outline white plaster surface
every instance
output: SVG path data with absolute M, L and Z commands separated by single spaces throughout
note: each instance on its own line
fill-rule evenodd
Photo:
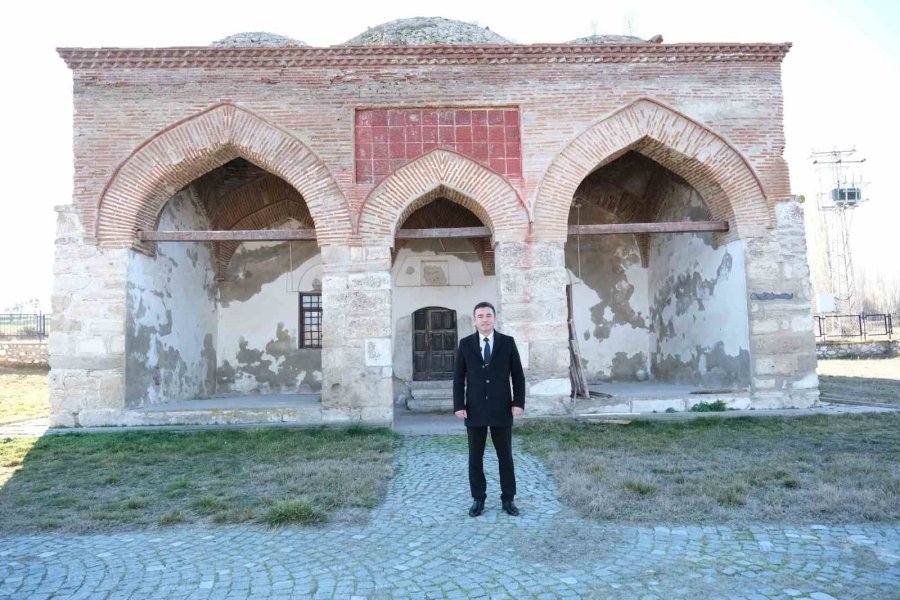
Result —
M 135 252 L 129 252 L 128 276 L 126 358 L 126 401 L 129 406 L 140 406 L 207 396 L 213 394 L 215 382 L 212 376 L 215 361 L 216 309 L 214 295 L 215 288 L 212 246 L 206 243 L 172 243 L 157 243 L 156 256 L 151 257 Z M 188 190 L 172 197 L 161 214 L 159 228 L 165 230 L 208 229 L 208 223 L 197 201 Z
M 475 331 L 472 314 L 475 304 L 481 301 L 489 301 L 499 310 L 496 276 L 484 276 L 482 265 L 472 245 L 467 240 L 411 240 L 399 251 L 391 272 L 395 287 L 392 293 L 393 351 L 393 375 L 404 381 L 412 381 L 413 374 L 412 351 L 412 314 L 419 309 L 432 306 L 456 310 L 458 340 Z M 450 276 L 448 285 L 412 286 L 421 281 L 420 272 L 422 263 L 433 263 L 438 260 L 447 264 Z
M 651 348 L 653 375 L 661 379 L 681 382 L 747 386 L 749 382 L 749 326 L 744 243 L 740 239 L 715 249 L 712 244 L 713 234 L 680 234 L 651 235 L 649 258 L 649 286 L 652 295 L 650 309 L 655 334 Z M 674 184 L 660 212 L 660 220 L 677 220 L 703 217 L 706 213 L 704 202 L 698 193 L 680 184 Z
M 321 368 L 321 351 L 317 349 L 299 349 L 299 293 L 321 291 L 322 271 L 322 258 L 314 241 L 287 242 L 245 242 L 236 250 L 227 273 L 228 281 L 222 282 L 218 307 L 218 335 L 217 357 L 220 372 L 227 360 L 229 368 L 236 370 L 233 384 L 223 383 L 221 375 L 217 393 L 263 394 L 301 392 L 319 388 L 323 378 Z M 248 349 L 263 352 L 259 360 L 272 362 L 269 369 L 277 373 L 286 359 L 269 353 L 266 347 L 278 340 L 279 326 L 290 338 L 289 345 L 303 355 L 303 367 L 290 382 L 281 376 L 279 385 L 274 386 L 239 368 L 241 362 L 239 356 L 241 342 L 245 342 Z M 260 278 L 262 271 L 278 271 L 277 275 L 262 277 L 271 281 L 260 282 L 258 291 L 248 283 Z M 254 292 L 248 297 L 234 290 L 238 287 L 246 287 Z M 257 256 L 258 251 L 259 261 L 248 257 Z

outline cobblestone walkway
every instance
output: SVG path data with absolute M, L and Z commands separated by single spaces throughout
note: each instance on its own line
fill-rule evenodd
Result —
M 271 530 L 255 526 L 209 527 L 177 527 L 127 533 L 82 536 L 34 535 L 0 538 L 0 597 L 29 598 L 396 598 L 814 598 L 900 598 L 900 526 L 727 527 L 650 528 L 609 525 L 579 518 L 556 500 L 555 488 L 541 462 L 521 451 L 516 452 L 521 518 L 511 518 L 500 511 L 495 457 L 486 458 L 489 500 L 485 516 L 473 520 L 465 515 L 469 503 L 465 466 L 465 439 L 461 437 L 406 437 L 397 457 L 397 475 L 390 485 L 385 504 L 373 512 L 367 524 Z

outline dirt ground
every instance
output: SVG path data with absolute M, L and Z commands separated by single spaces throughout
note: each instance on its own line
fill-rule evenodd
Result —
M 823 398 L 836 397 L 859 401 L 867 401 L 900 405 L 900 357 L 885 359 L 838 359 L 820 360 L 817 369 L 820 379 L 820 391 Z

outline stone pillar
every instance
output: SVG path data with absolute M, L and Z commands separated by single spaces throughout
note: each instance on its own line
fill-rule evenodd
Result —
M 776 226 L 745 239 L 746 265 L 750 334 L 752 391 L 751 403 L 754 408 L 807 407 L 818 401 L 818 379 L 816 373 L 816 349 L 813 328 L 811 297 L 802 206 L 795 202 L 784 202 L 776 205 Z
M 571 384 L 569 373 L 570 357 L 569 352 L 565 288 L 567 281 L 564 258 L 564 245 L 560 243 L 499 242 L 495 249 L 496 270 L 499 289 L 498 330 L 515 337 L 525 367 L 527 388 L 526 411 L 527 415 L 567 414 L 572 411 Z
M 322 362 L 323 376 L 322 403 L 323 421 L 393 425 L 393 395 L 391 333 L 391 305 L 390 248 L 385 246 L 371 247 L 329 246 L 322 248 L 323 269 L 322 292 L 323 319 Z
M 49 343 L 50 425 L 56 427 L 68 427 L 123 424 L 125 377 L 125 341 L 126 289 L 128 249 L 102 249 L 84 242 L 84 231 L 78 210 L 73 204 L 56 207 L 58 215 L 52 305 L 53 318 Z

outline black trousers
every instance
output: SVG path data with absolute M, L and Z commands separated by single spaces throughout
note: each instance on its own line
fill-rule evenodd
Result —
M 492 441 L 498 458 L 502 501 L 513 500 L 516 493 L 515 475 L 512 454 L 512 427 L 492 427 L 490 429 Z M 468 463 L 470 488 L 473 499 L 478 500 L 486 500 L 486 483 L 483 466 L 483 459 L 489 427 L 467 427 L 469 456 Z

